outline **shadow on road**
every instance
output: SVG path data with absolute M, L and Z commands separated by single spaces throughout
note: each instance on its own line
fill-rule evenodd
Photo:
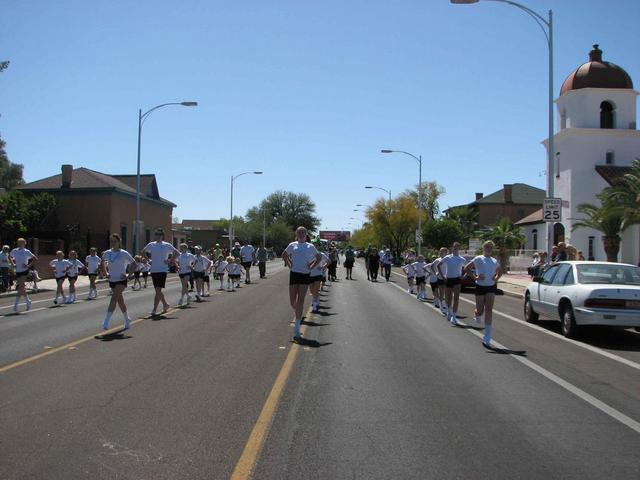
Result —
M 317 322 L 303 320 L 301 323 L 301 325 L 306 325 L 312 327 L 330 326 L 332 324 L 328 323 L 315 323 Z
M 312 340 L 303 338 L 297 342 L 292 340 L 291 339 L 291 343 L 297 344 L 304 347 L 317 348 L 327 346 L 332 344 L 332 342 L 327 342 L 321 343 L 315 340 Z
M 104 342 L 108 342 L 116 340 L 123 340 L 133 338 L 129 335 L 125 334 L 126 330 L 122 329 L 117 331 L 100 335 L 97 335 L 93 338 L 100 340 Z

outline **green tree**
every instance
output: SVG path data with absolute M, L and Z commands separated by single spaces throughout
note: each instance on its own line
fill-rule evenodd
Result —
M 624 175 L 616 185 L 604 189 L 600 197 L 603 206 L 608 206 L 615 205 L 622 210 L 623 219 L 621 227 L 623 231 L 630 226 L 635 224 L 640 223 L 640 159 L 636 159 L 632 164 L 630 172 Z
M 449 218 L 443 218 L 427 222 L 424 228 L 424 239 L 425 245 L 429 248 L 436 250 L 442 247 L 449 247 L 456 241 L 460 241 L 463 236 L 463 230 L 458 222 Z
M 446 214 L 446 218 L 450 219 L 458 223 L 458 224 L 462 230 L 463 234 L 462 238 L 464 243 L 468 244 L 468 242 L 476 228 L 477 224 L 477 212 L 466 206 L 456 206 L 458 207 L 453 207 L 447 210 Z
M 437 218 L 440 213 L 439 198 L 446 192 L 445 188 L 434 181 L 422 182 L 422 208 L 427 220 L 431 220 Z M 414 198 L 416 205 L 418 199 L 417 188 L 414 190 L 409 190 L 404 192 Z
M 368 219 L 375 233 L 375 245 L 379 247 L 389 245 L 393 251 L 396 258 L 400 258 L 401 253 L 405 251 L 409 246 L 412 246 L 415 239 L 414 234 L 417 223 L 417 218 L 416 199 L 412 192 L 406 192 L 389 201 L 381 199 L 377 200 L 374 204 L 366 213 Z
M 259 205 L 248 210 L 246 217 L 249 222 L 254 222 L 262 224 L 264 214 L 267 220 L 268 225 L 275 222 L 283 222 L 293 229 L 299 226 L 305 226 L 311 232 L 315 231 L 320 223 L 320 219 L 316 215 L 316 208 L 315 204 L 307 194 L 280 190 L 269 194 Z
M 519 248 L 524 244 L 525 238 L 520 228 L 515 226 L 509 217 L 500 217 L 496 224 L 490 226 L 488 230 L 481 233 L 480 238 L 483 240 L 489 240 L 493 241 L 498 251 L 498 256 L 501 267 L 504 272 L 507 272 L 508 266 L 508 258 L 509 250 Z
M 23 166 L 19 164 L 15 164 L 10 161 L 6 152 L 6 142 L 0 137 L 0 188 L 10 190 L 16 187 L 16 186 L 24 183 L 23 176 Z M 2 61 L 0 64 L 0 72 L 4 71 L 10 63 L 8 61 Z
M 56 203 L 55 198 L 51 194 L 45 193 L 29 196 L 25 196 L 20 190 L 15 190 L 6 193 L 0 196 L 0 235 L 4 241 L 13 242 L 16 237 L 40 230 L 48 227 L 52 227 L 55 222 L 55 213 Z
M 625 212 L 625 208 L 621 205 L 606 201 L 604 195 L 598 195 L 602 205 L 598 206 L 591 204 L 582 204 L 577 207 L 577 211 L 586 216 L 573 224 L 573 230 L 581 228 L 590 228 L 603 233 L 602 241 L 607 257 L 607 261 L 615 263 L 618 259 L 621 239 L 620 234 L 635 222 L 626 222 Z

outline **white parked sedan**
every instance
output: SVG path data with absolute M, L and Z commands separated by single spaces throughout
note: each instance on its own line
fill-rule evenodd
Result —
M 568 261 L 558 263 L 550 267 L 539 277 L 534 278 L 534 282 L 529 285 L 525 293 L 524 313 L 526 322 L 536 322 L 540 315 L 560 321 L 562 325 L 562 333 L 566 336 L 572 338 L 576 336 L 581 325 L 601 325 L 640 328 L 640 268 L 630 264 L 581 261 Z

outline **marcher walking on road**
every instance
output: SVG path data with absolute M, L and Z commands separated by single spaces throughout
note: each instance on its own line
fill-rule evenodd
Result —
M 188 246 L 185 242 L 179 245 L 180 254 L 176 260 L 178 264 L 178 273 L 181 284 L 181 295 L 177 306 L 182 306 L 186 295 L 186 305 L 189 305 L 190 301 L 189 290 L 189 280 L 191 276 L 193 266 L 195 262 L 195 256 L 188 251 Z
M 369 250 L 368 257 L 368 263 L 370 280 L 373 282 L 377 282 L 378 273 L 379 269 L 380 259 L 378 250 L 374 247 Z
M 435 259 L 432 263 L 432 270 L 437 273 L 438 295 L 438 303 L 437 308 L 439 308 L 443 316 L 447 317 L 447 304 L 445 298 L 445 281 L 444 277 L 439 268 L 439 264 L 448 253 L 448 249 L 446 247 L 442 247 L 439 251 L 439 257 Z M 435 300 L 434 303 L 435 306 Z
M 437 271 L 434 270 L 434 258 L 425 266 L 425 270 L 427 274 L 426 280 L 428 281 L 431 288 L 434 301 L 434 306 L 438 309 L 440 305 L 439 298 L 439 291 L 438 278 Z
M 217 260 L 214 264 L 215 277 L 220 283 L 218 290 L 224 290 L 224 284 L 223 284 L 225 272 L 227 271 L 227 267 L 228 263 L 222 254 L 220 254 Z
M 11 265 L 10 253 L 10 249 L 9 245 L 4 245 L 0 252 L 0 294 L 9 290 L 9 277 Z
M 501 277 L 502 273 L 499 263 L 492 255 L 494 245 L 492 241 L 488 241 L 483 244 L 483 255 L 477 256 L 470 262 L 464 268 L 465 273 L 471 273 L 472 266 L 475 270 L 475 292 L 476 306 L 474 316 L 474 320 L 477 324 L 481 324 L 481 318 L 484 314 L 484 330 L 483 345 L 487 347 L 491 347 L 492 331 L 492 315 L 495 297 L 497 281 Z
M 128 315 L 127 308 L 123 295 L 123 293 L 127 286 L 127 278 L 131 266 L 134 262 L 134 258 L 125 250 L 121 250 L 121 240 L 118 234 L 112 234 L 110 240 L 111 248 L 103 253 L 102 259 L 103 261 L 102 265 L 103 271 L 108 277 L 109 285 L 112 290 L 112 294 L 102 326 L 105 331 L 109 328 L 109 323 L 117 304 L 120 308 L 124 317 L 124 330 L 130 329 L 130 319 Z
M 426 299 L 426 263 L 423 255 L 418 255 L 417 261 L 412 264 L 412 267 L 415 273 L 415 281 L 417 288 L 417 298 L 421 300 Z
M 102 260 L 97 254 L 97 250 L 94 246 L 90 248 L 90 253 L 85 259 L 86 268 L 88 277 L 90 282 L 88 295 L 87 300 L 95 299 L 98 295 L 96 285 L 96 278 L 97 278 Z
M 381 261 L 383 268 L 386 281 L 389 282 L 390 280 L 391 270 L 393 262 L 393 255 L 388 247 L 382 256 Z
M 283 260 L 286 266 L 290 269 L 289 292 L 291 306 L 295 314 L 294 337 L 294 341 L 298 342 L 302 341 L 301 333 L 300 329 L 303 315 L 304 302 L 310 281 L 310 272 L 321 259 L 321 255 L 313 245 L 307 242 L 307 232 L 306 228 L 301 226 L 296 229 L 296 240 L 288 245 L 282 255 Z
M 403 266 L 402 268 L 405 273 L 407 279 L 408 287 L 408 292 L 413 295 L 415 293 L 414 290 L 414 285 L 416 273 L 413 267 L 413 261 L 412 263 L 408 263 Z
M 321 258 L 319 262 L 314 267 L 310 272 L 310 284 L 309 288 L 312 296 L 312 312 L 316 314 L 319 310 L 319 303 L 320 299 L 319 296 L 322 282 L 326 270 L 331 261 L 327 253 L 321 251 L 320 242 L 318 241 L 313 242 L 315 246 L 319 251 Z
M 353 280 L 352 273 L 355 262 L 355 252 L 350 244 L 345 251 L 345 259 L 343 263 L 346 271 L 346 279 Z
M 60 297 L 62 301 L 60 302 L 63 304 L 67 303 L 67 298 L 64 293 L 64 282 L 67 277 L 67 273 L 70 267 L 70 262 L 64 258 L 64 252 L 60 250 L 56 252 L 56 259 L 53 259 L 49 264 L 53 271 L 54 277 L 56 281 L 56 290 L 55 297 L 53 301 L 54 304 L 58 304 L 58 298 Z
M 461 288 L 461 280 L 464 268 L 467 263 L 466 259 L 459 254 L 460 243 L 454 242 L 451 253 L 443 258 L 437 267 L 440 273 L 445 279 L 445 292 L 447 309 L 446 316 L 452 325 L 457 325 L 457 313 Z
M 155 241 L 148 244 L 143 248 L 143 253 L 149 255 L 151 260 L 151 267 L 150 271 L 155 291 L 153 307 L 151 315 L 156 315 L 158 307 L 161 301 L 163 305 L 162 314 L 166 313 L 170 307 L 169 303 L 166 300 L 162 291 L 165 288 L 167 275 L 169 270 L 169 265 L 173 262 L 173 257 L 180 253 L 169 243 L 164 241 L 164 230 L 157 230 L 155 233 Z
M 245 271 L 245 279 L 244 284 L 251 284 L 250 276 L 250 272 L 251 266 L 255 263 L 256 259 L 256 253 L 255 249 L 251 244 L 247 242 L 243 242 L 244 244 L 240 250 L 240 254 L 241 264 Z
M 29 270 L 37 260 L 37 257 L 32 252 L 25 248 L 26 246 L 26 240 L 20 237 L 17 241 L 17 247 L 10 252 L 10 258 L 15 271 L 17 290 L 13 311 L 17 314 L 20 297 L 24 295 L 27 312 L 30 309 L 31 301 L 26 293 L 25 282 L 29 273 Z
M 329 247 L 328 255 L 329 259 L 328 270 L 328 274 L 329 280 L 333 282 L 337 281 L 337 267 L 340 263 L 339 254 L 338 250 L 337 250 L 335 242 L 332 242 Z
M 77 253 L 74 249 L 69 252 L 69 267 L 67 271 L 67 276 L 69 283 L 69 297 L 67 303 L 73 304 L 76 300 L 76 290 L 75 285 L 79 274 L 82 270 L 84 268 L 84 264 L 77 258 Z
M 259 273 L 261 279 L 266 277 L 266 264 L 268 257 L 268 253 L 263 243 L 258 249 L 256 253 L 256 259 L 258 263 Z
M 193 276 L 195 280 L 196 292 L 196 301 L 198 302 L 202 301 L 202 297 L 204 296 L 204 281 L 205 275 L 209 268 L 211 264 L 210 260 L 206 256 L 202 254 L 202 247 L 196 245 L 195 250 L 195 260 L 193 264 Z

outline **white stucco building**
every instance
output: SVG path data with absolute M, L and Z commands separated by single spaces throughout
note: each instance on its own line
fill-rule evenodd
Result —
M 588 258 L 606 261 L 601 232 L 589 229 L 572 230 L 574 222 L 582 216 L 577 211 L 577 206 L 583 203 L 599 204 L 596 195 L 627 172 L 633 160 L 640 157 L 640 133 L 637 129 L 636 99 L 638 95 L 628 74 L 619 66 L 602 60 L 602 51 L 595 44 L 589 55 L 589 61 L 572 72 L 563 83 L 557 105 L 559 129 L 555 135 L 555 155 L 554 188 L 555 196 L 563 200 L 562 221 L 555 224 L 542 223 L 542 211 L 537 212 L 516 223 L 522 227 L 527 238 L 527 249 L 544 249 L 548 226 L 552 228 L 554 243 L 565 241 L 572 244 Z M 640 260 L 640 226 L 633 226 L 623 233 L 619 261 L 637 264 Z M 543 143 L 548 149 L 548 138 Z

